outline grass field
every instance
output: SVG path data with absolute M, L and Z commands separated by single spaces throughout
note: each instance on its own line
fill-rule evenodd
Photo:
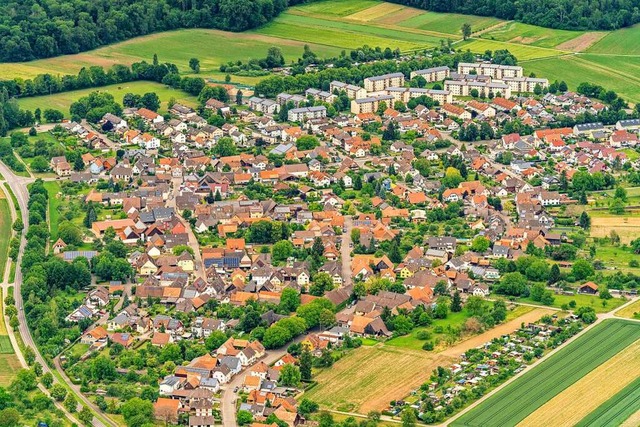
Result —
M 636 238 L 640 237 L 640 217 L 632 217 L 625 215 L 617 216 L 613 215 L 601 216 L 596 216 L 592 215 L 591 226 L 591 237 L 608 237 L 612 231 L 616 231 L 620 237 L 621 243 L 628 243 Z
M 568 53 L 559 50 L 535 46 L 530 46 L 522 44 L 483 39 L 472 39 L 455 46 L 466 50 L 467 48 L 473 52 L 483 53 L 487 50 L 495 51 L 501 49 L 507 49 L 521 61 L 551 57 L 555 57 Z
M 638 300 L 626 307 L 616 312 L 615 315 L 619 317 L 626 318 L 635 318 L 633 317 L 640 319 L 640 300 Z
M 4 192 L 0 189 L 0 278 L 4 280 L 4 276 L 8 254 L 9 242 L 11 238 L 11 227 L 12 225 L 10 208 Z
M 454 358 L 427 352 L 378 345 L 378 346 L 358 348 L 337 361 L 331 368 L 323 370 L 316 376 L 317 386 L 305 393 L 305 397 L 319 403 L 322 408 L 365 414 L 372 410 L 382 410 L 388 406 L 391 400 L 403 398 L 413 389 L 423 383 L 437 366 L 449 364 Z
M 640 25 L 637 25 L 611 32 L 588 49 L 588 52 L 605 54 L 634 55 L 640 55 Z
M 450 425 L 459 426 L 507 427 L 516 425 L 552 398 L 568 388 L 601 364 L 640 338 L 640 324 L 617 319 L 604 321 L 587 332 L 532 369 L 494 394 Z
M 481 35 L 482 38 L 494 40 L 548 48 L 555 48 L 559 45 L 567 42 L 584 34 L 582 31 L 574 31 L 551 29 L 515 22 L 508 22 L 502 26 L 493 28 L 493 29 Z
M 59 197 L 60 187 L 59 183 L 54 181 L 44 181 L 44 186 L 48 193 L 49 201 L 48 214 L 48 218 L 50 229 L 50 238 L 52 242 L 56 241 L 58 237 L 58 227 L 60 220 L 60 214 L 58 210 L 60 203 Z
M 409 18 L 399 23 L 400 26 L 404 27 L 435 31 L 454 35 L 459 38 L 461 34 L 461 28 L 464 23 L 470 23 L 473 32 L 482 30 L 498 24 L 502 22 L 500 19 L 492 17 L 473 16 L 456 14 L 445 14 L 425 11 Z
M 14 354 L 0 354 L 0 386 L 5 387 L 9 385 L 15 377 L 16 372 L 21 368 L 21 366 L 17 358 Z
M 58 109 L 64 113 L 66 117 L 69 117 L 69 108 L 71 104 L 80 98 L 94 91 L 106 92 L 112 94 L 117 103 L 121 103 L 124 95 L 129 92 L 141 95 L 148 92 L 155 92 L 159 97 L 161 101 L 161 107 L 160 112 L 166 112 L 168 109 L 168 101 L 173 97 L 179 102 L 192 107 L 196 107 L 198 103 L 196 97 L 189 95 L 183 91 L 174 89 L 159 83 L 142 81 L 118 84 L 97 88 L 92 88 L 37 97 L 22 98 L 18 100 L 19 107 L 30 110 L 34 110 L 39 107 L 44 107 Z
M 640 378 L 640 339 L 593 370 L 562 392 L 551 399 L 519 423 L 517 427 L 529 427 L 563 425 L 574 425 L 595 410 L 607 418 L 606 411 L 597 411 L 600 405 L 608 401 L 611 396 L 615 396 L 619 393 L 636 378 Z M 634 412 L 637 408 L 632 406 L 636 397 L 640 403 L 640 393 L 636 395 L 627 393 L 619 402 L 624 409 Z M 617 412 L 613 411 L 612 415 L 616 418 Z M 627 418 L 630 414 L 629 412 L 621 421 Z M 597 425 L 615 425 L 609 423 Z
M 606 313 L 624 304 L 626 300 L 619 298 L 614 298 L 607 300 L 600 299 L 598 295 L 593 296 L 584 294 L 567 295 L 561 294 L 553 294 L 554 302 L 550 307 L 561 308 L 563 304 L 568 304 L 572 301 L 576 301 L 576 309 L 583 306 L 587 307 L 591 307 L 598 313 Z M 517 300 L 526 303 L 541 305 L 540 303 L 528 298 L 521 298 Z M 601 304 L 606 300 L 606 305 Z
M 620 425 L 640 408 L 640 376 L 621 390 L 576 424 L 575 427 L 615 426 Z

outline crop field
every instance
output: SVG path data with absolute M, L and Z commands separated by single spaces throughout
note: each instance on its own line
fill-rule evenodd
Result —
M 635 317 L 640 319 L 640 300 L 638 300 L 615 313 L 616 316 L 624 318 L 633 318 Z
M 640 338 L 640 323 L 616 319 L 605 321 L 597 325 L 521 376 L 485 400 L 479 405 L 452 423 L 451 426 L 472 426 L 495 427 L 515 426 L 551 399 L 558 395 L 597 367 Z
M 11 225 L 12 225 L 10 208 L 4 192 L 0 189 L 0 278 L 4 279 L 4 276 L 8 254 L 9 245 L 9 241 L 11 237 Z
M 640 55 L 640 25 L 635 25 L 633 26 L 611 32 L 588 49 L 588 52 L 593 53 L 599 53 L 611 55 L 613 54 L 624 55 Z
M 640 376 L 609 399 L 575 425 L 575 427 L 615 426 L 621 425 L 640 409 Z
M 591 237 L 608 237 L 611 231 L 616 231 L 620 237 L 621 243 L 628 243 L 636 238 L 640 237 L 640 217 L 632 217 L 624 215 L 620 216 L 592 216 L 591 227 Z
M 551 29 L 515 22 L 508 22 L 502 26 L 496 27 L 480 36 L 487 39 L 548 48 L 555 48 L 559 45 L 567 42 L 584 34 L 584 31 L 574 31 Z
M 387 407 L 391 400 L 403 398 L 412 390 L 427 380 L 433 369 L 440 365 L 445 365 L 452 362 L 454 358 L 427 352 L 378 345 L 370 347 L 360 347 L 339 360 L 329 369 L 322 370 L 316 377 L 318 384 L 306 393 L 305 397 L 317 402 L 323 408 L 365 414 L 373 410 L 380 411 Z
M 155 92 L 159 97 L 161 101 L 161 107 L 160 112 L 168 111 L 168 101 L 173 97 L 179 102 L 192 107 L 197 107 L 197 99 L 180 90 L 174 89 L 159 83 L 143 81 L 136 81 L 95 88 L 91 88 L 37 97 L 22 98 L 17 101 L 21 108 L 32 110 L 39 107 L 53 108 L 62 111 L 67 118 L 69 115 L 69 108 L 72 103 L 94 91 L 106 92 L 112 94 L 117 102 L 122 103 L 122 99 L 125 94 L 130 92 L 141 95 L 148 92 Z
M 633 406 L 635 402 L 640 403 L 640 390 L 635 393 L 625 392 L 619 400 L 615 398 L 620 393 L 637 378 L 640 378 L 640 339 L 602 364 L 536 410 L 519 423 L 517 427 L 528 427 L 560 425 L 574 425 L 594 411 L 597 419 L 601 414 L 605 419 L 610 416 L 616 418 L 620 409 L 630 411 L 620 421 L 625 419 L 638 408 Z M 618 403 L 621 408 L 613 409 L 607 417 L 607 410 L 600 410 L 600 406 L 614 399 L 614 408 Z M 611 423 L 603 423 L 597 422 L 596 425 L 618 425 Z
M 505 42 L 483 39 L 472 39 L 455 46 L 466 50 L 469 49 L 473 52 L 483 53 L 487 50 L 495 51 L 501 49 L 507 49 L 521 61 L 559 56 L 568 53 L 558 50 L 544 47 L 532 46 L 516 43 Z
M 492 17 L 472 16 L 457 14 L 446 14 L 434 12 L 423 11 L 399 23 L 400 26 L 404 27 L 435 31 L 455 35 L 459 38 L 461 34 L 461 28 L 464 23 L 470 24 L 473 32 L 480 31 L 498 24 L 505 21 Z

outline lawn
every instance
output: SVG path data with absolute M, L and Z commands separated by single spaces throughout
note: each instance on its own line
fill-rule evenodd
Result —
M 472 426 L 495 427 L 515 426 L 549 400 L 563 391 L 594 369 L 640 338 L 640 324 L 617 319 L 604 321 L 565 346 L 559 351 L 494 394 L 450 425 L 455 426 Z
M 420 332 L 425 330 L 431 332 L 434 338 L 441 338 L 445 336 L 445 334 L 436 334 L 433 332 L 435 327 L 439 326 L 446 330 L 447 326 L 450 326 L 456 328 L 461 327 L 470 316 L 464 308 L 461 312 L 455 313 L 449 313 L 446 319 L 435 319 L 432 325 L 428 327 L 415 328 L 410 334 L 390 339 L 383 345 L 388 346 L 404 348 L 415 350 L 421 350 L 425 340 L 420 340 L 417 336 Z
M 58 237 L 58 227 L 60 220 L 60 215 L 59 208 L 60 202 L 58 194 L 61 190 L 59 183 L 54 181 L 44 181 L 44 186 L 48 193 L 49 201 L 48 217 L 51 237 L 50 238 L 52 242 L 56 241 Z
M 549 48 L 555 48 L 559 45 L 582 35 L 584 31 L 571 31 L 546 28 L 515 22 L 509 22 L 504 25 L 493 29 L 481 35 L 481 37 L 486 39 L 516 43 L 527 45 Z
M 576 301 L 576 307 L 574 310 L 582 306 L 595 308 L 594 309 L 596 313 L 603 313 L 608 312 L 624 304 L 627 300 L 620 298 L 614 298 L 607 300 L 600 299 L 598 295 L 575 294 L 575 295 L 554 294 L 554 302 L 551 307 L 561 308 L 562 305 L 567 304 L 567 305 L 572 301 Z M 518 301 L 525 303 L 541 305 L 541 303 L 528 298 L 519 298 Z M 603 305 L 603 301 L 606 301 L 606 305 Z
M 499 18 L 454 14 L 447 14 L 425 11 L 421 11 L 420 13 L 405 20 L 401 21 L 398 25 L 404 27 L 441 32 L 454 35 L 461 38 L 461 28 L 464 23 L 470 24 L 473 32 L 482 30 L 503 22 Z
M 385 346 L 376 346 L 372 347 L 361 347 L 346 354 L 331 367 L 320 371 L 315 378 L 318 384 L 303 395 L 318 403 L 322 408 L 364 414 L 372 410 L 380 411 L 386 408 L 391 400 L 404 398 L 412 390 L 427 380 L 433 368 L 453 362 L 454 358 L 430 352 L 418 351 Z
M 575 427 L 606 426 L 620 425 L 639 409 L 640 405 L 640 377 L 639 377 L 609 399 L 586 417 L 577 423 Z
M 4 279 L 6 265 L 8 254 L 9 243 L 12 233 L 12 225 L 10 208 L 4 192 L 0 189 L 0 278 Z
M 174 98 L 179 102 L 189 106 L 197 107 L 197 97 L 191 96 L 180 90 L 174 89 L 159 83 L 144 81 L 136 81 L 106 86 L 99 88 L 92 88 L 73 91 L 37 97 L 31 97 L 18 99 L 18 103 L 20 107 L 32 111 L 38 108 L 53 108 L 61 111 L 69 118 L 69 108 L 72 103 L 94 91 L 106 92 L 112 94 L 118 103 L 122 103 L 123 96 L 129 92 L 141 95 L 148 92 L 155 92 L 159 97 L 162 103 L 161 112 L 167 111 L 169 98 Z

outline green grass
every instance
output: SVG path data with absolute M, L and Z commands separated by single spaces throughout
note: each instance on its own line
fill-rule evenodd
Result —
M 610 398 L 578 423 L 575 427 L 615 426 L 620 425 L 640 408 L 640 378 L 638 378 Z
M 569 304 L 571 300 L 576 302 L 576 309 L 580 307 L 592 307 L 596 313 L 603 313 L 608 312 L 624 304 L 626 300 L 619 298 L 614 298 L 607 300 L 600 299 L 598 295 L 590 296 L 592 295 L 579 294 L 573 295 L 553 294 L 554 298 L 554 302 L 551 307 L 561 308 L 562 305 Z M 537 302 L 529 298 L 520 298 L 516 301 L 530 304 L 543 305 L 539 302 Z M 604 307 L 601 303 L 606 300 L 606 304 Z
M 469 49 L 473 52 L 479 53 L 483 53 L 487 50 L 495 51 L 501 49 L 507 49 L 520 61 L 551 57 L 556 57 L 567 53 L 559 50 L 542 47 L 525 45 L 516 43 L 512 43 L 492 40 L 480 39 L 472 39 L 459 44 L 455 44 L 456 48 L 461 48 L 465 50 Z
M 636 55 L 640 54 L 640 25 L 633 25 L 635 26 L 625 28 L 611 32 L 593 45 L 587 50 L 589 52 L 607 54 L 613 54 Z
M 174 89 L 159 83 L 143 81 L 137 81 L 111 85 L 99 88 L 91 88 L 37 97 L 22 98 L 18 100 L 19 106 L 24 109 L 33 110 L 44 107 L 57 109 L 63 112 L 69 118 L 69 108 L 71 104 L 80 98 L 94 91 L 106 92 L 112 94 L 117 102 L 121 103 L 124 95 L 129 92 L 141 95 L 148 92 L 155 92 L 159 97 L 162 103 L 161 112 L 167 110 L 167 104 L 170 98 L 174 97 L 177 101 L 193 107 L 197 106 L 197 101 L 196 97 L 191 96 L 180 90 Z M 41 135 L 37 135 L 36 139 Z
M 8 335 L 0 335 L 0 354 L 13 354 L 14 350 L 12 346 Z
M 291 8 L 290 10 L 311 14 L 318 14 L 324 16 L 330 15 L 331 16 L 342 17 L 350 15 L 377 5 L 382 3 L 378 0 L 344 0 L 340 1 L 330 0 L 324 0 L 306 4 L 298 5 Z
M 59 211 L 60 201 L 58 198 L 58 193 L 61 189 L 59 183 L 54 181 L 47 181 L 43 183 L 46 190 L 47 190 L 49 199 L 48 216 L 50 231 L 51 236 L 50 237 L 52 242 L 56 241 L 58 237 L 58 225 L 60 221 L 60 213 Z
M 400 22 L 398 25 L 403 27 L 434 31 L 455 35 L 459 38 L 461 37 L 461 28 L 464 23 L 470 23 L 473 32 L 482 30 L 502 22 L 499 18 L 454 14 L 446 14 L 426 11 Z
M 67 352 L 69 356 L 75 356 L 79 358 L 83 355 L 89 350 L 90 346 L 87 344 L 83 344 L 79 342 L 78 342 L 68 349 Z
M 9 386 L 15 377 L 17 371 L 22 368 L 15 354 L 0 354 L 0 386 L 5 387 Z
M 515 22 L 510 22 L 502 26 L 491 30 L 481 35 L 482 38 L 500 41 L 519 43 L 527 45 L 549 48 L 554 48 L 560 44 L 584 34 L 584 31 L 575 31 L 561 30 L 546 28 Z
M 425 340 L 418 339 L 418 333 L 422 331 L 430 331 L 434 338 L 444 336 L 444 334 L 438 334 L 434 333 L 434 327 L 439 326 L 446 329 L 447 326 L 456 327 L 461 327 L 470 316 L 464 308 L 461 312 L 453 313 L 449 313 L 446 319 L 435 319 L 430 327 L 425 327 L 415 328 L 410 334 L 390 339 L 384 344 L 386 346 L 406 348 L 416 350 L 421 350 Z
M 603 261 L 606 267 L 613 267 L 624 272 L 631 272 L 636 274 L 640 274 L 640 268 L 629 267 L 629 262 L 635 259 L 636 261 L 639 257 L 635 254 L 629 248 L 617 247 L 610 245 L 596 245 L 596 259 Z
M 403 32 L 392 29 L 363 24 L 322 19 L 284 13 L 273 21 L 254 31 L 257 34 L 310 43 L 317 43 L 344 49 L 355 49 L 364 45 L 396 48 L 404 51 L 435 46 L 439 44 L 441 38 L 412 32 Z
M 12 223 L 11 218 L 11 214 L 8 201 L 4 197 L 0 201 L 0 278 L 4 280 L 4 276 L 8 254 L 9 242 L 12 234 L 11 230 Z
M 615 319 L 617 320 L 607 320 L 593 328 L 529 371 L 484 401 L 450 425 L 455 427 L 462 426 L 504 427 L 516 425 L 553 397 L 557 395 L 595 368 L 635 341 L 640 338 L 640 324 L 633 322 Z
M 8 193 L 9 194 L 13 202 L 15 208 L 17 212 L 20 212 L 20 207 L 17 199 L 11 188 L 8 183 L 5 182 L 4 185 L 7 194 Z

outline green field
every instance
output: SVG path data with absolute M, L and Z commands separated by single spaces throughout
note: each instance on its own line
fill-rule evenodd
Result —
M 598 295 L 574 294 L 576 295 L 553 294 L 554 302 L 550 307 L 561 308 L 563 304 L 568 304 L 572 301 L 576 301 L 576 309 L 580 307 L 591 307 L 598 313 L 603 313 L 608 312 L 624 304 L 626 300 L 619 298 L 614 298 L 607 300 L 600 299 Z M 519 298 L 518 301 L 525 303 L 541 305 L 540 303 L 528 298 Z M 606 300 L 606 305 L 601 304 Z
M 380 0 L 356 0 L 338 1 L 331 0 L 327 1 L 319 1 L 297 6 L 290 8 L 291 11 L 300 11 L 304 13 L 317 14 L 324 16 L 331 15 L 331 16 L 342 17 L 353 14 L 358 12 L 380 4 Z
M 13 348 L 10 341 L 9 336 L 5 335 L 0 335 L 0 354 L 13 354 L 14 352 Z
M 633 26 L 612 32 L 590 47 L 587 51 L 593 53 L 628 55 L 640 55 L 640 25 Z
M 633 414 L 640 409 L 640 378 L 638 378 L 616 394 L 577 424 L 575 427 L 617 426 L 622 424 L 626 420 Z
M 441 32 L 455 35 L 459 38 L 461 34 L 461 28 L 464 23 L 470 24 L 473 32 L 482 30 L 498 24 L 503 21 L 497 18 L 491 17 L 473 16 L 457 14 L 446 14 L 426 11 L 400 22 L 399 25 L 403 27 Z
M 509 22 L 503 26 L 495 28 L 483 34 L 481 37 L 488 39 L 515 43 L 548 48 L 554 48 L 560 44 L 584 34 L 584 31 L 572 31 L 551 29 L 515 22 Z
M 11 238 L 11 227 L 12 223 L 11 218 L 11 214 L 9 204 L 1 190 L 0 189 L 0 194 L 4 197 L 0 199 L 0 278 L 4 279 L 4 276 L 8 254 L 9 242 Z
M 500 427 L 515 426 L 538 408 L 624 348 L 640 338 L 640 324 L 628 321 L 615 319 L 617 320 L 606 320 L 593 328 L 532 369 L 528 371 L 516 380 L 485 400 L 472 410 L 449 425 L 453 426 L 467 426 Z
M 54 181 L 44 181 L 44 186 L 48 193 L 49 201 L 48 214 L 48 218 L 50 229 L 50 238 L 52 242 L 56 241 L 58 237 L 58 227 L 60 220 L 60 213 L 58 209 L 60 204 L 60 199 L 59 201 L 58 194 L 61 189 L 59 183 Z
M 568 53 L 560 50 L 541 47 L 524 45 L 522 44 L 482 39 L 472 39 L 455 46 L 465 50 L 468 49 L 474 52 L 482 53 L 488 50 L 493 51 L 503 49 L 507 49 L 521 61 L 559 56 Z
M 106 92 L 112 94 L 118 103 L 122 103 L 122 99 L 125 94 L 129 92 L 141 95 L 148 92 L 155 92 L 159 97 L 162 104 L 160 112 L 167 111 L 167 105 L 170 98 L 174 98 L 179 102 L 188 106 L 197 107 L 197 101 L 196 97 L 191 96 L 180 90 L 174 89 L 159 83 L 144 81 L 137 81 L 118 84 L 96 88 L 92 88 L 37 97 L 22 98 L 18 100 L 19 107 L 33 111 L 36 108 L 52 108 L 60 110 L 68 117 L 70 105 L 78 99 L 94 91 Z

